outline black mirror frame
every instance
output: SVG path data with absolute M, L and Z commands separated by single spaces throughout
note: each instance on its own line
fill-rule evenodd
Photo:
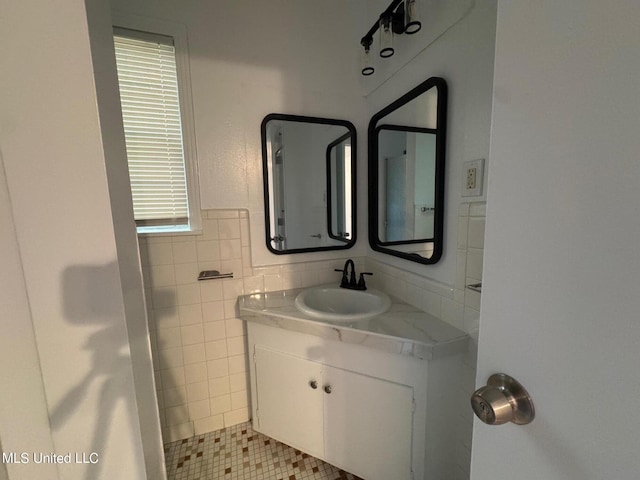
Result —
M 435 264 L 441 259 L 443 251 L 444 210 L 445 166 L 447 119 L 447 100 L 448 92 L 446 81 L 440 77 L 431 77 L 374 115 L 369 122 L 368 131 L 368 161 L 369 229 L 368 233 L 370 246 L 373 250 L 422 264 Z M 428 259 L 416 253 L 408 253 L 386 248 L 378 236 L 378 132 L 377 123 L 383 118 L 435 86 L 438 96 L 436 118 L 437 124 L 436 137 L 435 188 L 433 253 Z M 394 245 L 400 245 L 425 242 L 423 240 L 407 240 L 409 241 L 393 242 Z M 415 127 L 407 126 L 408 131 Z
M 348 138 L 351 138 L 351 132 L 349 132 L 329 144 L 326 150 L 326 164 L 327 180 L 326 184 L 327 208 L 327 230 L 330 238 L 347 243 L 354 237 L 348 238 L 332 231 L 332 199 L 331 176 L 331 153 L 332 149 L 340 144 Z M 355 179 L 352 172 L 352 203 L 355 196 L 354 187 Z M 352 227 L 353 231 L 355 227 L 355 211 L 353 214 Z M 352 152 L 355 147 L 352 141 Z M 352 155 L 352 165 L 353 163 L 353 153 Z
M 264 117 L 261 124 L 262 167 L 263 175 L 263 197 L 265 213 L 265 239 L 268 250 L 273 254 L 280 255 L 326 251 L 348 249 L 355 245 L 357 237 L 357 205 L 356 201 L 357 135 L 355 126 L 350 121 L 317 117 L 275 113 L 271 113 Z M 270 218 L 268 204 L 269 206 L 269 177 L 267 157 L 267 137 L 266 133 L 267 123 L 272 120 L 278 120 L 329 125 L 343 126 L 347 128 L 352 139 L 351 161 L 352 169 L 352 237 L 348 242 L 343 245 L 330 246 L 307 248 L 298 248 L 283 250 L 276 250 L 271 245 L 271 239 L 269 230 Z M 330 229 L 327 225 L 327 236 Z

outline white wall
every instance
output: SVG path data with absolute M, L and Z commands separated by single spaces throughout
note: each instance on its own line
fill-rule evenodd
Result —
M 271 254 L 265 246 L 264 223 L 260 122 L 268 113 L 287 113 L 349 120 L 355 124 L 359 132 L 363 131 L 364 102 L 359 94 L 358 37 L 352 30 L 354 3 L 332 0 L 320 2 L 283 0 L 238 2 L 170 2 L 111 0 L 112 9 L 120 15 L 136 15 L 156 18 L 186 25 L 188 37 L 202 208 L 249 208 L 253 232 L 252 249 L 254 265 L 280 264 L 341 256 L 330 252 L 281 256 Z M 362 172 L 359 176 L 359 188 L 363 206 L 366 190 L 366 176 Z M 359 224 L 361 238 L 366 238 L 365 216 L 361 214 Z M 365 152 L 364 136 L 360 135 L 359 150 Z M 362 253 L 365 247 L 362 242 L 352 254 Z
M 380 85 L 366 98 L 369 117 L 429 77 L 440 76 L 446 80 L 449 88 L 445 199 L 444 240 L 445 244 L 442 259 L 435 265 L 426 266 L 409 262 L 370 250 L 366 254 L 380 261 L 412 272 L 450 286 L 454 284 L 456 265 L 456 243 L 458 206 L 462 203 L 461 194 L 463 161 L 486 158 L 485 172 L 491 167 L 488 162 L 491 115 L 491 101 L 496 11 L 496 0 L 477 0 L 474 6 L 464 17 L 403 67 L 400 59 L 397 71 L 386 81 Z M 465 198 L 465 202 L 486 200 L 486 194 L 478 197 Z M 421 41 L 430 41 L 431 37 L 425 37 Z M 403 36 L 404 41 L 412 40 L 407 36 Z
M 36 0 L 3 3 L 0 31 L 3 45 L 1 63 L 6 66 L 1 77 L 0 140 L 9 196 L 42 375 L 52 439 L 56 452 L 98 452 L 100 462 L 94 465 L 64 464 L 58 466 L 59 478 L 146 478 L 125 315 L 125 307 L 120 282 L 113 222 L 105 169 L 85 8 L 82 0 L 49 3 Z M 48 424 L 35 410 L 34 415 L 24 422 L 24 428 L 46 433 Z M 16 311 L 15 324 L 27 321 L 25 311 Z M 11 478 L 35 478 L 25 471 L 14 472 Z M 26 328 L 16 342 L 29 342 L 29 332 Z M 17 261 L 14 248 L 6 253 L 15 267 Z M 20 451 L 32 451 L 33 445 L 20 446 Z M 2 438 L 4 447 L 11 445 L 11 438 Z M 24 404 L 38 401 L 27 397 Z M 41 477 L 50 476 L 43 468 Z M 9 292 L 3 290 L 3 302 Z M 18 274 L 13 280 L 22 282 Z

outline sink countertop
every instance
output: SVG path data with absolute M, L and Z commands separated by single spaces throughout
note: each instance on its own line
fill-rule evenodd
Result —
M 386 312 L 366 320 L 351 322 L 334 322 L 312 318 L 296 308 L 293 301 L 304 288 L 244 295 L 239 297 L 240 317 L 245 320 L 308 334 L 346 343 L 356 344 L 392 353 L 416 357 L 427 360 L 468 351 L 468 335 L 443 321 L 391 296 L 392 304 Z

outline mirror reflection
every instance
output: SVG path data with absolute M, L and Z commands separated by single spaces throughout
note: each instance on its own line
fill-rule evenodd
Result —
M 434 233 L 435 187 L 433 180 L 435 173 L 435 143 L 436 135 L 435 130 L 386 125 L 378 128 L 379 160 L 379 213 L 378 236 L 381 245 L 388 245 L 409 240 L 433 241 Z
M 425 264 L 435 263 L 441 258 L 444 209 L 444 173 L 447 89 L 443 79 L 432 77 L 372 117 L 369 127 L 370 244 L 374 250 Z
M 355 154 L 356 136 L 355 127 L 349 122 L 339 120 L 278 114 L 269 114 L 262 122 L 262 140 L 265 210 L 266 240 L 267 246 L 272 253 L 283 254 L 349 248 L 355 243 Z
M 351 147 L 351 133 L 347 133 L 330 144 L 327 150 L 327 177 L 328 217 L 327 221 L 329 237 L 344 242 L 349 242 L 353 230 L 351 214 L 352 206 L 351 202 L 352 192 Z

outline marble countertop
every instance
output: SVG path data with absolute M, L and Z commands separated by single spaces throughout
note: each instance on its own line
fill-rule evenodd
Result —
M 239 297 L 240 317 L 245 320 L 255 322 L 347 343 L 362 345 L 392 353 L 416 357 L 427 360 L 468 351 L 468 335 L 443 321 L 393 297 L 391 307 L 384 313 L 368 319 L 347 324 L 315 319 L 301 312 L 295 307 L 294 300 L 303 289 L 292 289 L 272 292 L 244 295 Z

